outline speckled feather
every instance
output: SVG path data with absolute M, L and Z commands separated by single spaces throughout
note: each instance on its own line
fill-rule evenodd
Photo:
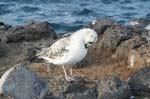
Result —
M 39 57 L 43 56 L 41 57 L 47 57 L 52 59 L 56 59 L 63 56 L 64 54 L 68 52 L 68 47 L 67 49 L 68 45 L 69 47 L 70 37 L 67 37 L 63 38 L 57 41 L 48 48 L 43 48 L 40 53 L 37 54 L 38 58 Z

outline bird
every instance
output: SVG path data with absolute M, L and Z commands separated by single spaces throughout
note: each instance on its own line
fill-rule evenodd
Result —
M 37 57 L 45 60 L 49 63 L 51 63 L 55 65 L 62 66 L 65 78 L 68 82 L 75 80 L 71 77 L 72 75 L 72 68 L 70 68 L 70 77 L 68 76 L 66 71 L 65 66 L 72 66 L 84 59 L 88 51 L 89 47 L 95 43 L 97 42 L 98 36 L 96 32 L 92 29 L 88 28 L 83 28 L 74 32 L 70 35 L 66 37 L 64 37 L 58 40 L 50 46 L 45 48 L 42 48 L 36 55 Z

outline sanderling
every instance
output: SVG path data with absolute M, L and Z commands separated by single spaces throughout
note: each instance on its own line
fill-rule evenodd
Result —
M 98 38 L 97 33 L 93 30 L 89 28 L 83 28 L 71 34 L 70 36 L 62 38 L 57 41 L 50 46 L 51 47 L 45 48 L 41 48 L 43 49 L 39 52 L 38 52 L 36 56 L 39 58 L 41 58 L 49 62 L 50 63 L 57 65 L 61 65 L 63 68 L 64 73 L 65 75 L 65 79 L 68 81 L 74 80 L 72 78 L 68 76 L 64 67 L 65 66 L 70 66 L 74 65 L 82 60 L 86 56 L 88 49 L 92 44 L 96 42 Z M 72 70 L 70 67 L 70 75 L 72 75 Z

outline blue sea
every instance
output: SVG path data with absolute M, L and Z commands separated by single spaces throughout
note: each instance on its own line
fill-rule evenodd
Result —
M 136 18 L 146 17 L 150 17 L 150 0 L 0 0 L 0 21 L 9 24 L 13 26 L 20 25 L 32 20 L 41 21 L 48 21 L 54 28 L 57 33 L 64 33 L 68 32 L 73 31 L 82 27 L 87 24 L 93 20 L 100 18 L 109 18 L 113 19 L 122 23 L 126 23 Z

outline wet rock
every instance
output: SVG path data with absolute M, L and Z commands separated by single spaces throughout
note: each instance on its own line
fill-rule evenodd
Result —
M 4 24 L 6 23 L 0 22 L 0 32 L 7 30 L 10 28 L 12 27 L 9 25 Z
M 6 25 L 2 22 L 0 22 L 0 25 Z
M 144 39 L 137 35 L 138 36 L 135 36 L 130 39 L 123 42 L 118 46 L 116 50 L 115 57 L 118 61 L 122 61 L 126 63 L 127 63 L 129 52 L 130 50 L 135 49 L 141 46 L 147 42 L 144 40 Z
M 41 39 L 42 38 L 55 39 L 56 37 L 56 35 L 53 29 L 48 22 L 34 22 L 27 24 L 28 25 L 14 27 L 9 29 L 6 34 L 5 37 L 2 38 L 3 42 L 8 42 L 6 43 L 13 42 L 28 41 L 32 41 Z
M 146 18 L 138 18 L 140 19 L 136 19 L 130 22 L 129 25 L 138 25 L 143 26 L 143 27 L 148 25 L 149 23 L 150 25 L 150 19 Z
M 20 64 L 19 65 L 15 65 L 17 66 L 11 68 L 7 71 L 4 74 L 1 78 L 0 81 L 0 93 L 4 94 L 6 96 L 13 97 L 11 98 L 18 99 L 42 99 L 45 95 L 48 89 L 47 88 L 46 84 L 42 82 L 38 79 L 36 74 L 27 68 L 26 65 Z
M 105 77 L 99 80 L 99 82 L 97 84 L 98 95 L 98 99 L 130 99 L 128 98 L 132 95 L 131 94 L 128 84 L 127 84 L 123 81 L 118 78 L 113 76 L 108 76 L 110 77 Z
M 150 67 L 146 67 L 142 68 L 142 69 L 138 71 L 130 77 L 129 81 L 128 82 L 133 93 L 138 95 L 142 95 L 146 96 L 150 98 L 150 75 L 149 77 L 150 73 Z
M 94 22 L 89 23 L 87 27 L 94 29 L 98 34 L 100 34 L 104 33 L 105 30 L 113 25 L 117 25 L 118 23 L 111 19 L 101 18 L 103 19 L 99 19 L 92 21 Z
M 150 20 L 150 19 L 140 18 L 138 19 L 136 19 L 130 22 L 127 27 L 133 31 L 139 34 L 143 34 L 141 33 L 147 30 L 149 30 Z

